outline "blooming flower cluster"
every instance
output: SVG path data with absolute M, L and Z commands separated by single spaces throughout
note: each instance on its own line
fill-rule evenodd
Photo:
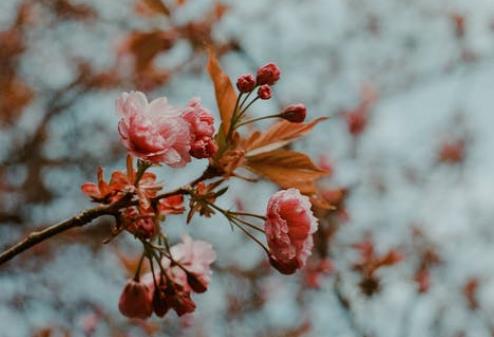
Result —
M 198 99 L 194 99 L 183 109 L 177 108 L 170 105 L 164 96 L 149 103 L 145 95 L 140 92 L 123 93 L 116 102 L 117 110 L 122 117 L 119 123 L 119 132 L 123 143 L 130 153 L 139 158 L 155 164 L 162 163 L 176 168 L 185 166 L 191 160 L 191 156 L 198 158 L 208 158 L 215 154 L 216 147 L 212 140 L 214 132 L 213 118 L 210 112 L 202 106 Z
M 216 258 L 215 253 L 210 244 L 199 240 L 193 240 L 185 235 L 183 242 L 171 247 L 169 256 L 161 259 L 161 272 L 156 275 L 149 273 L 145 275 L 141 281 L 137 279 L 129 280 L 124 288 L 119 301 L 119 309 L 122 314 L 131 318 L 149 318 L 153 313 L 162 318 L 171 308 L 180 316 L 194 311 L 196 306 L 191 297 L 192 292 L 201 293 L 207 290 L 211 274 L 210 266 Z
M 143 244 L 143 252 L 133 278 L 128 281 L 122 292 L 119 303 L 120 312 L 127 317 L 145 319 L 154 313 L 161 318 L 172 309 L 180 316 L 194 311 L 196 307 L 191 294 L 206 292 L 210 281 L 210 267 L 217 257 L 210 243 L 184 236 L 183 241 L 171 247 L 162 224 L 168 215 L 185 213 L 188 207 L 187 223 L 195 215 L 207 217 L 219 213 L 264 249 L 273 267 L 283 274 L 291 274 L 305 266 L 314 244 L 312 236 L 319 225 L 312 212 L 310 199 L 296 187 L 303 186 L 305 194 L 316 193 L 312 189 L 312 181 L 326 172 L 319 169 L 303 154 L 278 149 L 310 130 L 319 121 L 303 124 L 307 114 L 307 108 L 301 103 L 288 105 L 279 113 L 252 119 L 248 118 L 248 109 L 258 99 L 264 100 L 272 98 L 272 87 L 280 78 L 280 69 L 272 63 L 259 67 L 256 76 L 247 73 L 237 79 L 238 97 L 225 74 L 213 60 L 213 80 L 222 121 L 219 132 L 215 134 L 214 117 L 197 98 L 190 100 L 183 109 L 170 105 L 164 96 L 149 102 L 142 92 L 123 93 L 116 101 L 116 109 L 121 118 L 117 126 L 122 143 L 129 152 L 126 172 L 114 171 L 109 182 L 105 181 L 102 167 L 98 169 L 98 182 L 82 184 L 82 191 L 95 202 L 115 208 L 112 212 L 117 221 L 114 230 L 115 236 L 124 231 L 130 232 Z M 241 166 L 262 174 L 286 189 L 277 192 L 269 200 L 265 215 L 221 209 L 215 202 L 229 189 L 222 186 L 231 177 L 243 178 L 234 171 Z M 198 179 L 176 190 L 162 193 L 163 186 L 156 181 L 156 175 L 147 169 L 163 164 L 180 169 L 193 159 L 209 159 L 209 166 Z M 286 174 L 294 178 L 294 182 L 285 183 L 276 175 L 278 171 L 256 171 L 256 156 L 252 151 L 261 155 L 260 163 L 283 154 L 285 158 L 281 162 Z M 283 119 L 263 136 L 256 132 L 244 140 L 237 130 L 242 126 L 266 118 Z M 298 177 L 299 171 L 290 171 L 290 161 L 302 159 L 304 176 Z M 259 231 L 265 235 L 266 245 L 250 231 Z M 257 89 L 257 96 L 248 101 L 249 96 Z M 151 270 L 147 273 L 142 272 L 145 263 Z M 186 195 L 190 199 L 187 207 L 183 204 Z M 264 221 L 264 228 L 252 221 Z M 135 169 L 133 157 L 137 157 L 137 169 Z M 292 123 L 301 124 L 294 130 Z

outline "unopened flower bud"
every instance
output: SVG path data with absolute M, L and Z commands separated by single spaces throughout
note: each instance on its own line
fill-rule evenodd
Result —
M 197 293 L 204 293 L 207 289 L 207 282 L 200 277 L 200 276 L 190 272 L 187 272 L 187 282 L 192 290 L 196 292 Z
M 267 85 L 272 85 L 279 80 L 281 73 L 280 69 L 279 68 L 276 64 L 272 63 L 269 63 L 257 69 L 257 84 L 260 85 L 269 84 Z
M 130 318 L 138 318 L 145 319 L 151 316 L 153 310 L 152 301 L 152 292 L 151 288 L 147 285 L 134 280 L 129 280 L 125 286 L 120 297 L 119 304 L 119 309 L 122 314 Z
M 270 86 L 266 84 L 261 86 L 260 86 L 258 90 L 258 95 L 260 99 L 266 100 L 270 99 L 272 96 L 272 91 Z
M 196 308 L 196 305 L 193 301 L 190 296 L 190 292 L 179 292 L 171 301 L 173 308 L 179 317 L 184 315 L 190 313 L 194 312 Z
M 286 263 L 282 263 L 277 260 L 273 256 L 269 256 L 269 261 L 272 267 L 273 267 L 283 274 L 288 275 L 295 273 L 298 268 L 298 266 L 295 262 L 291 261 L 290 261 Z
M 210 137 L 205 137 L 203 138 L 195 141 L 191 146 L 190 154 L 194 157 L 200 159 L 213 157 L 216 153 L 218 149 L 217 145 L 214 142 Z
M 256 84 L 256 80 L 255 78 L 252 74 L 248 73 L 240 76 L 237 80 L 236 85 L 238 89 L 241 93 L 246 93 L 250 92 L 255 89 Z
M 304 104 L 298 103 L 300 104 L 292 104 L 288 106 L 281 112 L 280 117 L 293 123 L 300 123 L 304 121 L 307 113 L 307 110 Z
M 155 314 L 159 317 L 164 317 L 165 314 L 169 311 L 170 307 L 166 299 L 166 295 L 164 294 L 163 290 L 158 287 L 159 288 L 156 288 L 153 295 L 152 306 Z

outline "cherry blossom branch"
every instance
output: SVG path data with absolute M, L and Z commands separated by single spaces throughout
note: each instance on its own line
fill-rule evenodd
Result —
M 0 265 L 8 261 L 27 250 L 44 241 L 58 234 L 75 227 L 82 227 L 97 218 L 104 215 L 113 215 L 121 208 L 129 204 L 131 195 L 127 195 L 114 204 L 110 205 L 100 206 L 88 209 L 69 219 L 63 221 L 41 230 L 32 232 L 20 241 L 0 254 Z
M 138 200 L 133 200 L 133 194 L 128 194 L 113 204 L 99 206 L 85 210 L 75 216 L 41 230 L 32 232 L 23 239 L 1 253 L 0 254 L 0 265 L 4 264 L 20 254 L 40 243 L 56 235 L 76 227 L 81 227 L 104 215 L 117 215 L 119 210 L 128 207 L 138 205 Z M 166 193 L 159 194 L 150 201 L 154 204 L 161 199 L 176 195 L 189 193 L 189 188 L 194 186 L 204 180 L 212 178 L 218 175 L 216 171 L 208 167 L 203 174 L 188 185 Z

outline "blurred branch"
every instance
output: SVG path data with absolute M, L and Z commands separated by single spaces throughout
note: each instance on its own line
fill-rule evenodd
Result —
M 341 285 L 341 276 L 339 272 L 335 276 L 334 286 L 333 289 L 337 299 L 348 322 L 351 329 L 355 332 L 357 336 L 366 337 L 372 337 L 365 332 L 363 330 L 355 320 L 355 316 L 353 312 L 352 304 L 350 300 L 343 292 Z

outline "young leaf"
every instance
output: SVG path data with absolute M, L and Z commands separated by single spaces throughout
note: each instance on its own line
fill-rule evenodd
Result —
M 288 150 L 276 150 L 269 152 L 260 154 L 249 158 L 244 165 L 253 172 L 266 178 L 274 182 L 283 188 L 298 188 L 304 194 L 312 194 L 316 192 L 315 181 L 327 173 L 315 165 L 305 154 Z
M 314 126 L 318 124 L 318 123 L 327 119 L 327 117 L 321 117 L 306 123 L 292 123 L 284 120 L 279 122 L 274 125 L 264 133 L 254 132 L 247 140 L 244 145 L 247 152 L 246 156 L 255 156 L 260 154 L 278 149 L 288 144 L 311 131 Z
M 233 112 L 237 98 L 235 91 L 229 78 L 223 71 L 217 58 L 213 51 L 209 51 L 209 57 L 207 66 L 208 72 L 213 82 L 215 91 L 215 96 L 222 123 L 219 131 L 225 135 L 229 129 Z

